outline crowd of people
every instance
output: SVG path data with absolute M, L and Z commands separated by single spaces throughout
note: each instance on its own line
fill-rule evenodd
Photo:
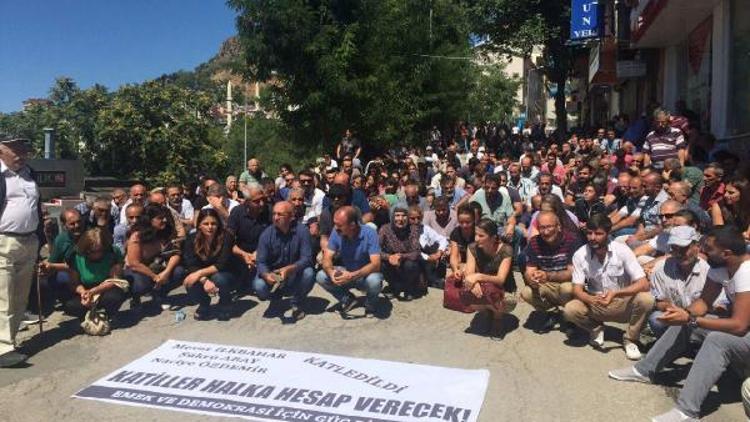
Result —
M 379 155 L 363 153 L 363 145 L 349 129 L 333 152 L 298 170 L 283 164 L 275 176 L 266 173 L 260 159 L 251 158 L 242 174 L 221 180 L 205 177 L 196 188 L 178 185 L 152 188 L 139 184 L 62 211 L 59 234 L 54 237 L 29 197 L 30 172 L 23 162 L 25 142 L 8 136 L 0 145 L 0 158 L 7 185 L 0 196 L 8 194 L 0 221 L 0 253 L 22 261 L 36 261 L 32 254 L 47 236 L 49 255 L 34 267 L 0 274 L 4 297 L 0 298 L 0 366 L 9 366 L 24 358 L 12 346 L 28 290 L 5 286 L 38 273 L 66 313 L 83 318 L 92 309 L 115 320 L 126 300 L 134 313 L 148 305 L 164 311 L 176 308 L 169 291 L 183 287 L 195 308 L 195 320 L 233 318 L 236 298 L 247 293 L 272 302 L 290 298 L 284 321 L 294 323 L 306 317 L 306 299 L 317 282 L 333 299 L 342 318 L 381 317 L 382 297 L 404 303 L 443 289 L 445 308 L 478 313 L 470 328 L 501 340 L 504 318 L 522 299 L 535 309 L 533 331 L 542 335 L 558 327 L 570 336 L 584 337 L 595 349 L 605 346 L 604 323 L 626 323 L 622 347 L 627 358 L 638 362 L 635 366 L 610 372 L 611 379 L 654 383 L 660 370 L 692 347 L 699 348 L 675 408 L 654 421 L 698 420 L 702 403 L 717 380 L 730 367 L 744 377 L 750 372 L 750 184 L 734 154 L 696 152 L 696 134 L 684 119 L 657 108 L 642 137 L 628 138 L 626 127 L 606 127 L 557 142 L 543 134 L 518 133 L 501 126 L 462 126 L 449 137 L 434 128 L 425 147 L 401 147 Z M 654 339 L 645 356 L 641 338 Z M 520 272 L 524 285 L 515 285 L 514 270 Z M 745 381 L 744 398 L 750 396 L 750 384 Z M 26 211 L 11 212 L 20 203 Z

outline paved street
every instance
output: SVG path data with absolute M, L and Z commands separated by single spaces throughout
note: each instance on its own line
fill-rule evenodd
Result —
M 441 305 L 442 291 L 434 290 L 424 299 L 409 303 L 395 303 L 393 308 L 383 300 L 381 304 L 390 315 L 387 319 L 363 319 L 344 321 L 335 313 L 325 313 L 329 297 L 317 286 L 312 293 L 312 314 L 295 326 L 282 326 L 279 319 L 263 318 L 268 305 L 247 297 L 241 300 L 244 315 L 227 323 L 194 321 L 189 312 L 185 322 L 176 323 L 172 311 L 146 317 L 135 326 L 114 331 L 112 335 L 102 338 L 76 335 L 76 323 L 56 314 L 51 317 L 49 330 L 42 338 L 36 337 L 28 344 L 31 349 L 45 348 L 32 357 L 26 369 L 0 369 L 0 421 L 74 421 L 95 420 L 118 421 L 204 421 L 206 416 L 161 410 L 125 406 L 70 398 L 73 393 L 109 372 L 152 350 L 167 339 L 176 339 L 315 352 L 462 368 L 488 368 L 491 372 L 490 383 L 480 417 L 480 421 L 642 421 L 671 408 L 677 389 L 672 387 L 617 383 L 606 378 L 606 370 L 629 364 L 615 339 L 622 333 L 616 329 L 608 331 L 607 353 L 600 353 L 586 346 L 567 346 L 563 332 L 537 335 L 523 327 L 531 308 L 522 302 L 507 322 L 510 327 L 521 324 L 500 342 L 465 332 L 473 316 L 444 310 Z M 744 421 L 738 391 L 721 394 L 712 393 L 707 403 L 712 412 L 706 421 Z M 36 332 L 36 326 L 25 332 L 22 339 Z M 720 400 L 729 401 L 716 410 Z

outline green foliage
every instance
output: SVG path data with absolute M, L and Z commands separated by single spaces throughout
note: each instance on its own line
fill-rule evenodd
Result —
M 57 154 L 61 158 L 77 158 L 82 160 L 88 174 L 140 179 L 162 185 L 171 182 L 181 182 L 195 179 L 198 174 L 219 174 L 227 172 L 230 164 L 229 157 L 222 147 L 225 142 L 222 130 L 217 127 L 209 112 L 214 103 L 209 93 L 188 90 L 174 84 L 152 81 L 137 85 L 127 85 L 110 94 L 98 84 L 86 90 L 80 90 L 71 78 L 58 78 L 50 92 L 51 106 L 35 106 L 23 112 L 0 114 L 0 131 L 22 135 L 30 138 L 37 152 L 43 149 L 43 127 L 53 127 L 55 132 Z
M 570 0 L 467 0 L 473 26 L 472 31 L 477 35 L 488 38 L 488 42 L 483 45 L 483 49 L 498 53 L 521 55 L 528 55 L 535 46 L 542 46 L 544 63 L 542 69 L 549 79 L 560 87 L 565 86 L 565 82 L 572 66 L 572 50 L 566 43 L 569 38 Z M 567 129 L 567 115 L 565 107 L 565 90 L 560 89 L 555 99 L 558 129 Z
M 320 152 L 314 147 L 298 142 L 294 142 L 292 133 L 287 126 L 278 120 L 261 117 L 249 117 L 247 121 L 247 158 L 258 158 L 269 175 L 275 175 L 281 164 L 290 164 L 296 171 L 306 166 L 314 163 L 314 159 Z M 227 138 L 223 151 L 231 160 L 229 168 L 231 173 L 237 176 L 245 170 L 246 164 L 244 158 L 245 128 L 243 120 L 237 120 L 233 126 Z M 217 175 L 221 180 L 230 173 Z
M 466 116 L 468 95 L 477 73 L 471 62 L 472 51 L 469 42 L 469 17 L 463 3 L 449 0 L 317 0 L 230 0 L 229 4 L 239 12 L 238 28 L 246 62 L 246 73 L 254 80 L 267 80 L 272 77 L 279 82 L 271 89 L 269 105 L 296 134 L 310 144 L 323 143 L 330 148 L 345 128 L 353 126 L 365 143 L 386 145 L 413 140 L 414 134 L 433 125 L 448 125 Z
M 517 102 L 515 97 L 520 81 L 507 78 L 504 73 L 504 66 L 500 65 L 491 65 L 482 68 L 479 70 L 475 85 L 469 96 L 469 109 L 472 120 L 481 121 L 507 121 L 512 115 Z

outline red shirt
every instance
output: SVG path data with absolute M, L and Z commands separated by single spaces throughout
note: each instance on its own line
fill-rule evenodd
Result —
M 708 212 L 713 205 L 713 204 L 719 201 L 723 198 L 725 191 L 725 183 L 719 183 L 713 187 L 705 186 L 702 188 L 700 196 L 700 207 Z

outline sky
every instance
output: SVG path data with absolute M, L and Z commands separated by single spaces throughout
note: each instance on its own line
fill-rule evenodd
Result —
M 102 84 L 112 91 L 127 83 L 137 83 L 179 70 L 191 70 L 217 53 L 223 41 L 236 33 L 235 24 L 235 12 L 227 7 L 224 0 L 0 0 L 0 112 L 19 111 L 25 98 L 45 98 L 56 77 L 65 76 L 73 78 L 80 87 L 85 89 L 96 83 Z

